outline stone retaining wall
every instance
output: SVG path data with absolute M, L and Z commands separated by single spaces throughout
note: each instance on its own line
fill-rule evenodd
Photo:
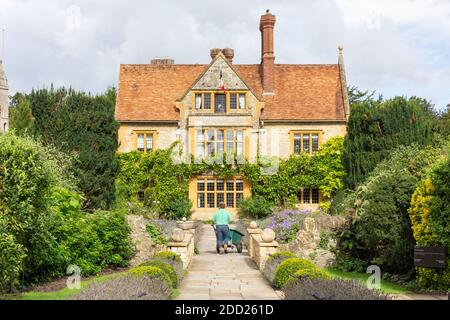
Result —
M 264 242 L 261 237 L 262 229 L 253 229 L 249 228 L 247 231 L 249 235 L 248 251 L 250 256 L 255 262 L 260 270 L 262 271 L 269 256 L 277 252 L 278 243 L 276 241 L 268 242 Z
M 301 258 L 306 258 L 312 260 L 318 267 L 323 268 L 332 267 L 335 263 L 335 254 L 330 250 L 336 247 L 336 240 L 332 238 L 328 239 L 322 239 L 326 233 L 331 233 L 336 230 L 342 228 L 347 222 L 346 218 L 339 216 L 318 216 L 304 218 L 303 225 L 299 231 L 295 240 L 288 244 L 280 246 L 279 250 L 286 250 L 292 252 Z

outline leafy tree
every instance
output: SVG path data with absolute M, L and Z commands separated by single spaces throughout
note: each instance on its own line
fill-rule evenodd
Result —
M 77 160 L 74 164 L 74 174 L 79 180 L 79 187 L 85 196 L 85 209 L 91 210 L 100 208 L 106 209 L 111 207 L 115 199 L 115 180 L 118 170 L 118 161 L 116 157 L 116 152 L 118 145 L 118 138 L 117 133 L 119 125 L 114 119 L 115 100 L 116 94 L 115 88 L 110 88 L 104 95 L 94 96 L 72 90 L 63 88 L 57 90 L 53 88 L 34 91 L 29 95 L 29 99 L 35 121 L 35 132 L 45 145 L 54 145 L 60 150 L 68 154 L 75 154 Z
M 446 107 L 446 110 L 439 114 L 438 121 L 438 128 L 439 132 L 443 135 L 444 138 L 446 138 L 450 137 L 450 105 L 449 103 Z
M 449 154 L 450 150 L 450 143 L 447 147 L 447 153 L 432 166 L 425 179 L 419 184 L 412 197 L 409 211 L 414 237 L 418 245 L 429 246 L 446 246 L 450 249 L 450 162 Z M 427 268 L 417 268 L 417 283 L 422 287 L 430 289 L 447 290 L 450 288 L 450 259 L 449 257 L 446 270 L 438 271 Z
M 34 126 L 34 118 L 32 112 L 31 106 L 27 96 L 21 93 L 17 93 L 12 97 L 9 110 L 10 114 L 10 128 L 15 130 L 16 134 L 22 135 L 27 134 L 33 134 Z
M 428 167 L 434 162 L 439 151 L 431 147 L 423 148 L 416 145 L 401 147 L 393 152 L 390 158 L 380 163 L 364 182 L 355 191 L 347 197 L 345 210 L 353 209 L 354 213 L 350 227 L 342 233 L 339 243 L 340 256 L 349 256 L 356 261 L 365 261 L 366 265 L 373 264 L 379 265 L 385 273 L 407 274 L 413 270 L 413 253 L 414 241 L 408 211 L 411 198 L 418 182 L 424 175 Z
M 430 103 L 423 99 L 415 97 L 410 98 L 398 97 L 384 101 L 374 99 L 370 97 L 361 100 L 361 94 L 357 94 L 354 103 L 351 107 L 351 112 L 348 124 L 348 134 L 345 140 L 344 164 L 347 174 L 345 179 L 347 187 L 353 189 L 364 180 L 376 165 L 388 157 L 392 150 L 402 145 L 406 146 L 415 143 L 421 146 L 433 144 L 435 139 L 435 129 L 436 119 Z

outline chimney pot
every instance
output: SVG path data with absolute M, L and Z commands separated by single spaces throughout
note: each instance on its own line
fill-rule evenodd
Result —
M 166 58 L 156 58 L 151 60 L 151 64 L 154 65 L 165 66 L 169 66 L 174 64 L 174 59 Z
M 233 62 L 234 54 L 234 50 L 230 48 L 226 48 L 222 50 L 222 52 L 229 62 L 231 63 Z
M 210 50 L 210 54 L 212 59 L 215 59 L 217 56 L 222 50 L 218 48 L 214 48 Z

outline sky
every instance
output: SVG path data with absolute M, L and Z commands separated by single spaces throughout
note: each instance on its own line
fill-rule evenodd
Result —
M 175 59 L 175 63 L 189 64 L 194 63 L 206 64 L 210 62 L 209 49 L 217 47 L 222 48 L 229 47 L 235 50 L 234 63 L 258 64 L 261 58 L 259 23 L 260 16 L 268 9 L 276 16 L 275 37 L 276 63 L 303 64 L 332 64 L 338 61 L 338 45 L 343 45 L 348 84 L 366 90 L 373 90 L 387 98 L 395 96 L 420 96 L 434 103 L 437 110 L 443 110 L 450 100 L 450 0 L 270 0 L 229 0 L 225 1 L 187 0 L 48 0 L 44 1 L 26 0 L 0 0 L 0 30 L 4 29 L 0 57 L 4 62 L 10 88 L 10 96 L 18 91 L 28 92 L 35 88 L 49 87 L 52 83 L 56 86 L 71 86 L 76 89 L 97 93 L 105 91 L 108 86 L 117 85 L 120 64 L 144 64 L 157 57 L 169 57 Z

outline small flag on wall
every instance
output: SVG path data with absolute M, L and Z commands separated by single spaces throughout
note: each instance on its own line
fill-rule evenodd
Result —
M 220 83 L 219 90 L 224 92 L 226 95 L 226 91 L 224 82 L 222 70 L 220 72 Z

